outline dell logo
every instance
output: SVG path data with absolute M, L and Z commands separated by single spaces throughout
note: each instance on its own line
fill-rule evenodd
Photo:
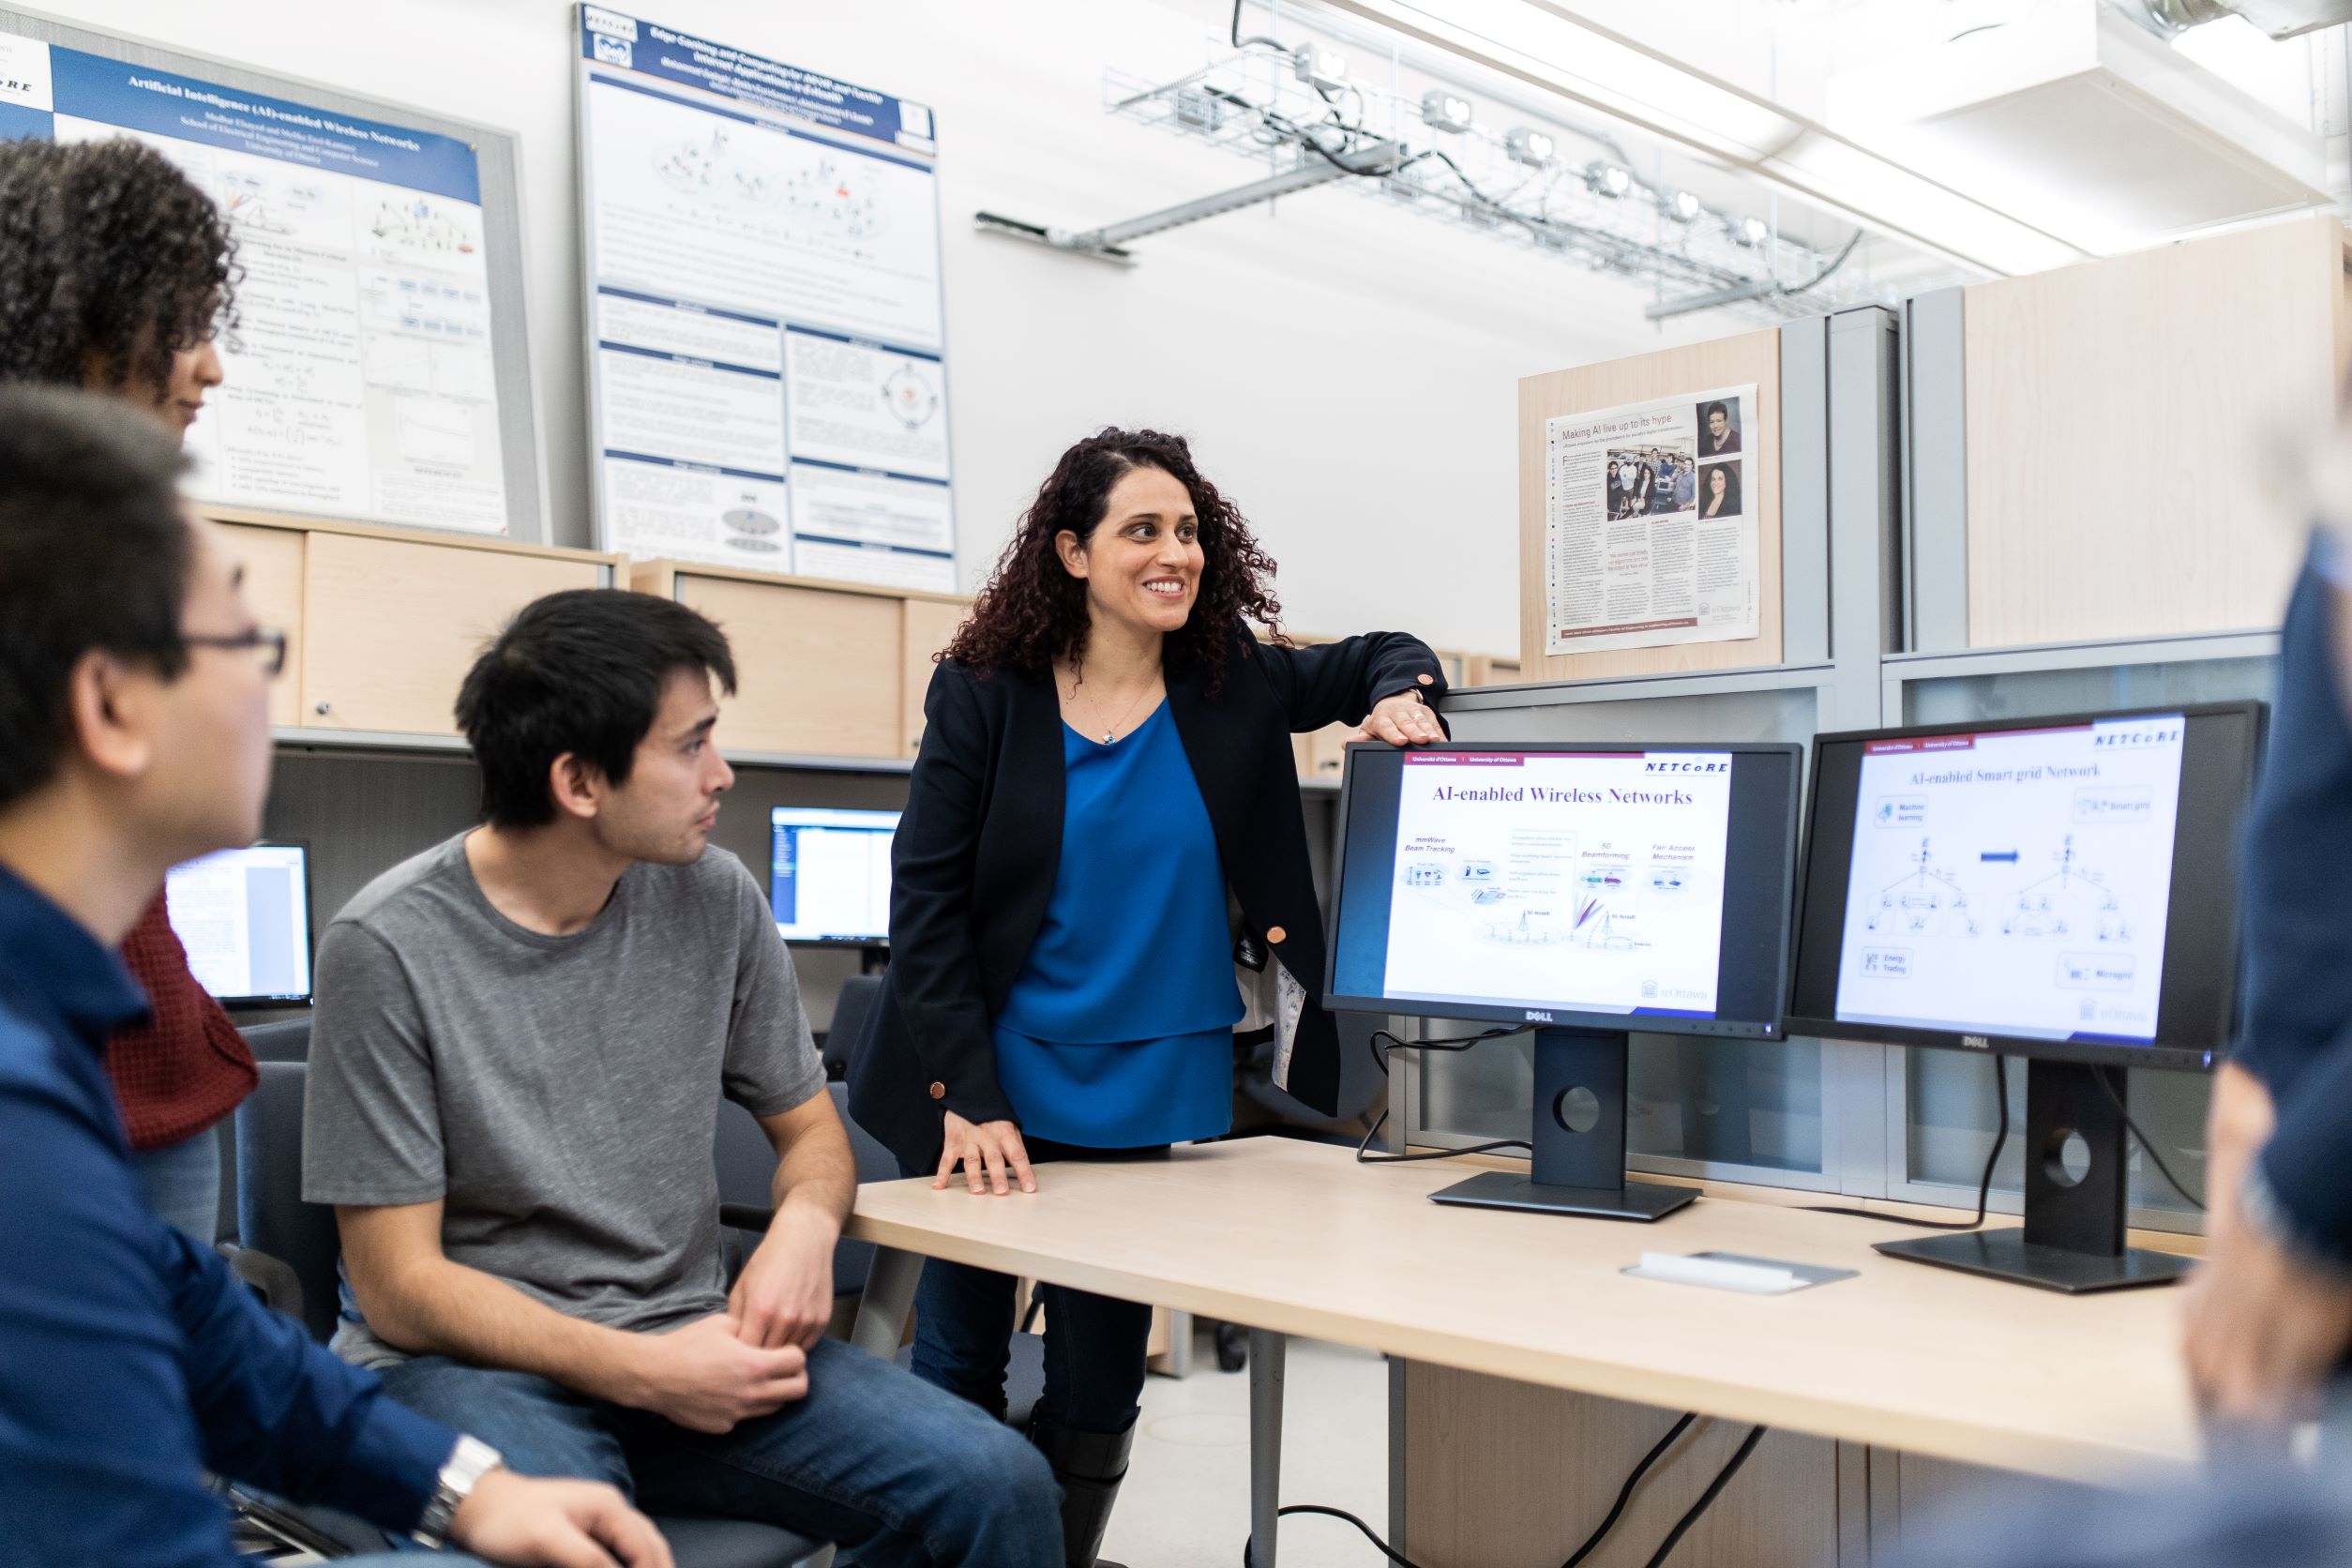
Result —
M 1989 1049 L 1989 1040 L 1985 1035 L 1965 1034 L 1960 1038 L 1963 1048 L 1983 1050 Z
M 1554 1021 L 1553 1016 L 1550 1012 L 1535 1010 L 1526 1010 L 1525 1018 L 1527 1022 L 1544 1023 L 1548 1024 Z

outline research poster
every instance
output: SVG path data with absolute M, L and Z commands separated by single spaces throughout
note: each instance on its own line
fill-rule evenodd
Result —
M 1554 418 L 1545 430 L 1546 652 L 1553 655 L 1754 638 L 1759 635 L 1759 545 L 1756 511 L 1762 482 L 1754 454 L 1756 389 L 1752 384 Z
M 582 200 L 600 535 L 605 548 L 641 558 L 659 556 L 929 590 L 957 589 L 934 138 L 928 109 L 612 11 L 586 5 L 580 9 Z
M 225 375 L 188 434 L 194 493 L 212 501 L 275 510 L 488 533 L 508 531 L 478 165 L 473 147 L 453 138 L 343 114 L 0 32 L 0 137 L 43 136 L 69 142 L 129 136 L 148 143 L 184 170 L 227 215 L 238 250 L 238 320 L 218 343 Z
M 1836 1011 L 1841 1020 L 2057 1039 L 2101 1037 L 2147 1042 L 2156 1035 L 2185 721 L 2171 716 L 2056 729 L 1871 742 L 1862 761 Z
M 1682 752 L 1603 754 L 1412 751 L 1403 761 L 1385 982 L 1388 996 L 1541 1008 L 1710 1015 L 1716 1006 L 1732 760 L 1729 754 Z

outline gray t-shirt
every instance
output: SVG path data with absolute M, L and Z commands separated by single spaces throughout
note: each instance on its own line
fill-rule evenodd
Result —
M 530 932 L 496 912 L 470 871 L 462 834 L 378 877 L 334 919 L 320 946 L 305 1123 L 304 1197 L 321 1204 L 402 1205 L 442 1199 L 444 1253 L 574 1317 L 629 1330 L 658 1330 L 723 1308 L 726 1298 L 713 1149 L 721 1093 L 762 1117 L 792 1109 L 823 1090 L 823 1076 L 801 1003 L 794 969 L 757 883 L 736 857 L 715 847 L 688 866 L 633 865 L 591 926 L 563 938 Z M 335 1349 L 363 1365 L 400 1357 L 359 1322 L 346 1320 Z

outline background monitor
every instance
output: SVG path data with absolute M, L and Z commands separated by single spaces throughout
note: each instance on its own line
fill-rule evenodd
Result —
M 191 973 L 206 990 L 225 1006 L 308 1004 L 312 997 L 310 896 L 307 846 L 266 843 L 219 852 L 172 868 L 166 878 L 167 916 L 187 955 Z
M 875 947 L 888 942 L 892 840 L 901 814 L 897 811 L 776 807 L 772 809 L 771 903 L 779 932 L 788 942 Z
M 2209 1069 L 2235 1030 L 2239 960 L 2236 852 L 2263 740 L 2264 708 L 2252 701 L 1821 735 L 1817 740 L 1788 1029 L 1795 1033 L 2021 1056 L 2028 1060 L 2024 1225 L 1887 1242 L 1878 1250 L 1926 1263 L 2074 1293 L 2163 1283 L 2179 1275 L 2186 1259 L 2125 1246 L 2129 1066 Z M 2071 1170 L 2055 1152 L 2073 1146 L 2081 1157 Z
M 1535 1029 L 1530 1175 L 1488 1171 L 1432 1195 L 1439 1202 L 1545 1211 L 1612 1219 L 1654 1220 L 1692 1200 L 1691 1189 L 1623 1180 L 1629 1030 L 1774 1040 L 1781 1034 L 1802 748 L 1784 744 L 1652 745 L 1527 742 L 1405 749 L 1363 743 L 1349 747 L 1325 993 L 1333 1011 L 1476 1019 Z
M 2261 704 L 2243 701 L 2113 714 L 1829 734 L 1817 737 L 1789 1028 L 1799 1033 L 2125 1065 L 2207 1069 L 2225 1047 L 2233 1028 L 2238 970 L 2236 859 L 2239 822 L 2251 791 L 2262 733 Z

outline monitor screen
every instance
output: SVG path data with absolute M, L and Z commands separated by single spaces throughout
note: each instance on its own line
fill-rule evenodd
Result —
M 167 915 L 198 983 L 223 1004 L 299 1004 L 311 1001 L 311 933 L 307 848 L 294 844 L 262 844 L 217 852 L 174 867 L 166 874 Z
M 2101 1060 L 2143 1060 L 2159 1049 L 2203 1066 L 2228 1038 L 2236 968 L 2233 848 L 2259 744 L 2259 706 L 2231 705 L 1819 737 L 1791 1027 L 1837 1035 Z
M 1517 743 L 1475 748 L 1350 747 L 1343 800 L 1344 838 L 1334 915 L 1328 1003 L 1333 1009 L 1663 1032 L 1776 1037 L 1781 1012 L 1801 753 L 1795 746 L 1632 746 L 1599 752 L 1585 745 Z
M 901 813 L 895 811 L 776 807 L 772 810 L 771 902 L 779 932 L 790 942 L 880 945 L 888 942 L 892 841 Z

